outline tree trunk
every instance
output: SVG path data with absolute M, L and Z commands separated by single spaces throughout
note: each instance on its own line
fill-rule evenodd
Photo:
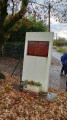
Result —
M 22 0 L 22 6 L 20 11 L 14 15 L 12 15 L 10 19 L 5 21 L 4 24 L 5 24 L 4 27 L 5 32 L 7 30 L 8 31 L 19 19 L 23 19 L 21 18 L 25 15 L 27 6 L 29 1 L 30 0 Z
M 7 14 L 7 1 L 9 0 L 0 0 L 0 52 L 1 54 L 1 49 L 4 42 L 4 29 L 3 24 Z
M 8 30 L 20 19 L 24 16 L 26 12 L 26 8 L 29 1 L 30 0 L 22 0 L 22 5 L 21 9 L 17 14 L 13 15 L 11 19 L 5 20 L 5 19 L 7 15 L 7 4 L 8 0 L 0 0 L 0 52 L 2 48 L 3 43 L 4 45 L 5 39 L 5 32 L 6 34 Z

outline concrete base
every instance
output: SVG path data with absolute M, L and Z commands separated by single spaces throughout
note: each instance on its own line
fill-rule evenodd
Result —
M 57 94 L 55 93 L 48 92 L 46 95 L 40 96 L 40 97 L 45 99 L 49 101 L 52 101 L 56 99 L 57 98 Z
M 57 98 L 57 94 L 56 93 L 52 93 L 50 92 L 46 93 L 43 95 L 44 94 L 39 95 L 38 93 L 34 92 L 27 91 L 22 89 L 21 87 L 20 89 L 20 85 L 14 85 L 13 89 L 14 88 L 16 91 L 20 91 L 18 90 L 25 92 L 23 93 L 28 93 L 32 95 L 37 95 L 41 98 L 45 99 L 49 101 L 52 101 L 56 99 Z M 66 88 L 66 90 L 67 90 L 67 89 Z
M 23 90 L 26 90 L 32 92 L 39 93 L 41 90 L 41 86 L 36 86 L 28 84 L 27 83 L 24 87 L 23 85 Z

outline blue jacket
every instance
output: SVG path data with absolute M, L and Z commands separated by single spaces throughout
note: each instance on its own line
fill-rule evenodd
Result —
M 67 53 L 64 53 L 62 57 L 61 55 L 61 60 L 63 64 L 67 66 Z

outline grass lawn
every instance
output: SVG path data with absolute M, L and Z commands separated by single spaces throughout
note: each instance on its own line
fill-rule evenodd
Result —
M 61 46 L 63 47 L 58 46 L 60 47 L 56 46 L 53 46 L 53 50 L 54 49 L 58 52 L 63 53 L 67 50 L 67 46 Z

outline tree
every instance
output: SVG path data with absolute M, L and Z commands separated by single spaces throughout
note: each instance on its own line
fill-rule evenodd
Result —
M 38 20 L 44 20 L 42 21 L 46 22 L 44 21 L 49 19 L 49 22 L 48 23 L 50 28 L 50 19 L 51 17 L 57 21 L 62 22 L 67 22 L 67 18 L 66 9 L 67 9 L 66 4 L 66 0 L 63 2 L 63 0 L 59 0 L 55 1 L 56 0 L 50 0 L 50 3 L 49 0 L 45 1 L 47 0 L 43 1 L 45 0 L 40 0 L 43 2 L 41 2 L 38 0 L 29 0 L 28 2 L 29 4 L 28 5 L 25 13 L 29 13 L 25 15 L 28 16 L 32 16 L 36 18 Z M 14 10 L 16 6 L 17 10 L 18 12 L 18 7 L 17 3 L 18 5 L 21 0 L 12 0 L 12 1 L 14 5 L 13 9 L 14 7 Z
M 7 14 L 7 0 L 0 0 L 0 49 L 4 41 L 4 29 L 3 24 Z
M 40 0 L 42 1 L 36 0 L 30 0 L 30 2 L 28 6 L 28 12 L 29 10 L 28 15 L 32 14 L 31 15 L 35 17 L 36 15 L 36 19 L 40 20 L 44 20 L 42 21 L 46 20 L 44 19 L 48 20 L 49 28 L 50 26 L 50 18 L 52 18 L 56 20 L 57 21 L 67 23 L 67 6 L 66 2 L 67 2 L 66 0 L 62 1 L 64 0 Z
M 8 3 L 9 7 L 8 5 L 7 10 L 8 14 L 12 14 L 13 15 L 19 11 L 21 7 L 21 4 L 22 0 L 8 0 Z
M 11 27 L 8 31 L 8 42 L 18 42 L 16 43 L 20 42 L 24 43 L 25 41 L 25 36 L 26 32 L 39 32 L 37 31 L 41 32 L 44 31 L 42 32 L 47 31 L 47 26 L 43 24 L 43 21 L 36 21 L 36 19 L 31 17 L 32 18 L 25 19 L 27 18 L 21 19 L 12 26 L 14 27 Z
M 8 0 L 0 0 L 0 29 L 1 27 L 0 32 L 0 43 L 4 43 L 1 41 L 4 41 L 5 34 L 3 33 L 7 33 L 8 30 L 20 19 L 26 16 L 26 17 L 28 16 L 32 16 L 36 18 L 36 20 L 42 20 L 40 21 L 47 19 L 49 14 L 48 15 L 49 6 L 48 8 L 49 4 L 49 1 L 48 0 L 44 0 L 46 1 L 42 3 L 44 4 L 40 3 L 40 2 L 39 0 L 11 0 L 13 5 L 12 9 L 12 13 L 10 16 L 9 14 L 7 18 L 6 15 L 7 17 L 7 6 Z M 51 15 L 56 17 L 57 19 L 55 20 L 60 20 L 60 22 L 67 22 L 67 18 L 66 20 L 67 16 L 66 11 L 67 11 L 66 4 L 65 4 L 64 4 L 62 0 L 57 0 L 57 2 L 53 0 L 50 0 L 50 3 Z M 20 1 L 21 1 L 22 5 L 21 3 L 21 7 L 19 11 L 18 10 L 16 14 L 15 12 L 15 8 L 18 6 L 16 4 Z M 64 10 L 62 9 L 63 3 L 65 7 L 64 6 Z M 1 44 L 0 44 L 1 46 L 3 45 Z M 66 3 L 66 0 L 65 1 L 65 3 Z M 28 14 L 25 14 L 26 13 Z
M 5 34 L 4 34 L 7 30 L 8 32 L 8 29 L 14 25 L 17 21 L 23 17 L 26 12 L 26 8 L 29 1 L 30 0 L 22 0 L 22 5 L 20 11 L 14 15 L 10 16 L 9 20 L 8 18 L 6 19 L 5 19 L 7 15 L 7 4 L 8 0 L 0 0 L 0 51 L 2 46 L 2 45 L 5 39 Z M 14 0 L 12 0 L 12 1 L 13 1 Z
M 20 19 L 25 15 L 27 6 L 29 1 L 30 0 L 22 0 L 22 5 L 20 11 L 18 13 L 11 15 L 8 16 L 8 19 L 5 20 L 4 25 L 4 29 L 6 30 L 7 28 L 7 30 L 11 27 Z

